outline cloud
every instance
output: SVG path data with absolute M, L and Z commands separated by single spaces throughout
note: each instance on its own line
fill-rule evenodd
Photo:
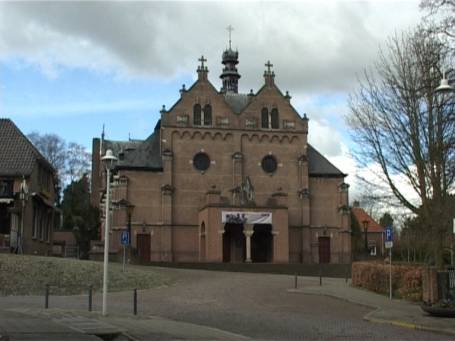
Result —
M 294 92 L 335 91 L 346 90 L 355 83 L 355 75 L 374 58 L 380 41 L 393 30 L 410 26 L 419 19 L 418 1 L 384 2 L 348 2 L 344 1 L 316 2 L 292 2 L 177 2 L 9 2 L 0 4 L 0 58 L 21 57 L 30 62 L 38 63 L 50 77 L 57 77 L 59 66 L 88 68 L 104 72 L 113 72 L 125 77 L 153 77 L 170 78 L 195 70 L 198 57 L 203 53 L 208 59 L 211 79 L 217 80 L 221 69 L 220 61 L 222 50 L 227 46 L 227 33 L 224 28 L 230 23 L 234 26 L 233 47 L 239 49 L 240 57 L 239 71 L 242 75 L 240 86 L 245 92 L 250 88 L 258 88 L 261 84 L 265 61 L 270 59 L 275 66 L 277 84 L 282 84 Z

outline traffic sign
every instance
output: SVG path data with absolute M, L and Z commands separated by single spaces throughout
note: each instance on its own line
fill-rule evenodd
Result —
M 385 248 L 389 249 L 393 247 L 393 227 L 391 226 L 387 226 L 389 227 L 386 227 L 384 232 L 385 234 Z
M 385 241 L 388 242 L 393 242 L 393 228 L 392 226 L 388 226 L 387 228 L 386 226 L 385 233 Z
M 130 243 L 130 236 L 128 231 L 124 230 L 123 232 L 122 230 L 121 237 L 121 244 L 124 245 L 129 245 Z

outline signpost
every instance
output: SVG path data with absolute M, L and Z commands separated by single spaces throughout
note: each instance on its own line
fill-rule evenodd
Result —
M 387 226 L 384 232 L 385 234 L 385 247 L 390 250 L 389 251 L 389 299 L 392 300 L 392 257 L 393 237 L 393 227 L 391 226 Z
M 121 243 L 123 247 L 123 272 L 125 271 L 126 255 L 126 248 L 130 243 L 130 236 L 129 231 L 125 230 L 121 232 Z

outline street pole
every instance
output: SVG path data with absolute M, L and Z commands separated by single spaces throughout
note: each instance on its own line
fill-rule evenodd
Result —
M 126 254 L 126 247 L 127 246 L 123 245 L 123 272 L 125 272 Z
M 392 300 L 392 248 L 389 248 L 389 299 Z
M 110 214 L 109 210 L 110 202 L 110 170 L 107 166 L 107 179 L 106 202 L 105 222 L 104 245 L 104 258 L 103 281 L 103 286 L 102 309 L 102 315 L 105 316 L 107 315 L 107 298 L 108 276 L 108 268 L 109 246 L 109 234 Z

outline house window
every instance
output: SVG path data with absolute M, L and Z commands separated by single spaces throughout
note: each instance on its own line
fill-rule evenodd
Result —
M 269 127 L 269 120 L 268 109 L 264 107 L 262 110 L 261 115 L 261 127 L 264 128 L 268 129 Z
M 210 104 L 207 104 L 204 106 L 203 121 L 204 126 L 211 126 L 212 124 L 212 108 Z
M 12 198 L 13 196 L 13 181 L 11 180 L 0 180 L 0 198 Z
M 33 224 L 32 233 L 32 237 L 36 239 L 38 236 L 38 232 L 40 221 L 40 211 L 37 205 L 35 204 L 33 207 Z
M 277 108 L 273 108 L 270 115 L 271 127 L 273 129 L 278 129 L 279 127 L 279 117 L 278 110 Z
M 197 126 L 200 126 L 201 124 L 201 111 L 202 113 L 201 105 L 199 104 L 195 104 L 193 108 L 193 124 Z

